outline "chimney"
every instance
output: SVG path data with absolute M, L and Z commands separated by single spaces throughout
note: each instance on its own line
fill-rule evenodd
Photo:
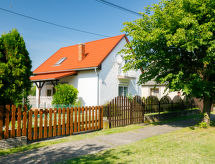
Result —
M 78 60 L 81 61 L 84 59 L 85 55 L 85 44 L 81 43 L 82 44 L 79 44 L 78 50 L 79 48 L 78 56 Z

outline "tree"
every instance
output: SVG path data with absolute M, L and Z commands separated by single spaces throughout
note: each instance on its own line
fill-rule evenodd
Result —
M 31 82 L 29 78 L 32 74 L 31 69 L 32 67 L 31 62 L 28 51 L 27 51 L 23 37 L 21 36 L 20 35 L 16 29 L 14 29 L 7 34 L 3 34 L 0 38 L 0 101 L 0 105 L 13 104 L 21 102 L 22 102 L 22 98 L 26 96 L 31 87 Z
M 30 91 L 29 90 L 29 95 L 34 96 L 36 96 L 36 86 L 33 86 L 32 84 Z
M 75 104 L 75 103 L 77 99 L 78 94 L 78 90 L 76 88 L 71 85 L 67 84 L 59 84 L 55 86 L 55 90 L 56 90 L 55 94 L 53 95 L 53 99 L 52 104 L 61 105 L 71 105 Z
M 139 79 L 139 83 L 144 83 L 150 80 L 154 80 L 158 83 L 165 83 L 171 91 L 176 91 L 181 90 L 188 95 L 203 99 L 204 108 L 203 106 L 204 117 L 203 121 L 209 123 L 211 106 L 215 99 L 215 0 L 164 0 L 157 4 L 146 8 L 145 12 L 141 14 L 143 17 L 132 22 L 126 22 L 122 31 L 126 32 L 132 39 L 121 52 L 126 54 L 125 59 L 128 61 L 124 68 L 125 71 L 132 69 L 140 69 L 142 73 Z

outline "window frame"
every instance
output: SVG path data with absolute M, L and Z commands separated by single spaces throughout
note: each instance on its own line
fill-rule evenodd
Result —
M 150 88 L 150 96 L 157 96 L 157 98 L 160 94 L 160 88 Z M 155 93 L 155 91 L 156 91 L 156 92 Z
M 56 66 L 61 65 L 67 58 L 68 57 L 63 57 L 59 60 L 58 61 L 55 65 Z
M 118 96 L 127 96 L 128 95 L 128 91 L 129 91 L 128 86 L 123 86 L 123 85 L 120 85 L 118 86 Z M 120 95 L 120 87 L 123 88 L 122 95 Z M 125 91 L 125 88 L 127 88 L 127 95 Z M 126 95 L 125 94 L 126 94 Z
M 47 89 L 46 92 L 46 96 L 52 96 L 52 89 Z M 48 95 L 48 90 L 50 93 L 50 95 Z

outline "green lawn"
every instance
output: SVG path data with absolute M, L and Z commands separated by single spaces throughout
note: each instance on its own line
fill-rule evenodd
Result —
M 92 155 L 88 155 L 62 162 L 63 163 L 159 163 L 175 163 L 179 163 L 183 164 L 186 163 L 190 164 L 203 163 L 215 163 L 215 127 L 211 127 L 207 129 L 196 128 L 198 129 L 193 130 L 190 128 L 186 128 L 169 133 L 157 136 L 142 140 L 130 145 L 122 146 Z

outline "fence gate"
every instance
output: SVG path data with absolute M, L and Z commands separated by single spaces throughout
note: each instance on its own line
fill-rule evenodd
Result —
M 117 96 L 119 97 L 115 97 L 108 105 L 108 108 L 107 117 L 109 121 L 110 125 L 111 128 L 116 127 L 128 125 L 137 123 L 141 123 L 144 122 L 144 104 L 143 104 L 140 96 L 136 96 L 131 100 L 124 96 Z

